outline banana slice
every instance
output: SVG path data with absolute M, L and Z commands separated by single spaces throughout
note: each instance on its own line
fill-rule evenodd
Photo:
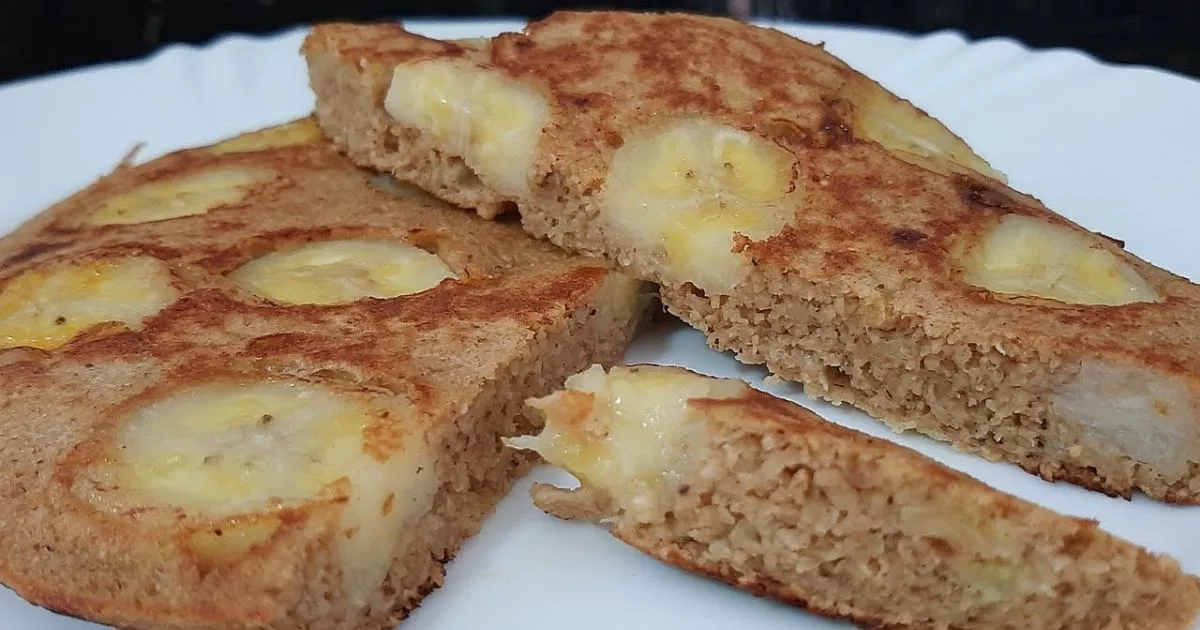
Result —
M 616 367 L 606 374 L 600 365 L 568 378 L 565 390 L 531 402 L 535 408 L 544 410 L 548 423 L 541 434 L 505 440 L 509 446 L 537 451 L 550 463 L 570 471 L 588 486 L 605 491 L 610 496 L 628 498 L 628 509 L 651 508 L 664 482 L 671 482 L 688 449 L 689 440 L 696 440 L 704 425 L 691 421 L 687 400 L 694 398 L 733 398 L 744 394 L 748 387 L 741 381 L 711 379 L 690 372 Z
M 438 256 L 407 244 L 346 240 L 310 243 L 294 250 L 274 252 L 244 264 L 230 275 L 234 281 L 256 294 L 276 302 L 287 304 L 336 304 L 352 302 L 365 297 L 388 298 L 420 292 L 434 287 L 447 278 L 456 279 L 456 275 Z
M 680 284 L 687 281 L 706 291 L 726 292 L 736 286 L 747 270 L 748 262 L 733 251 L 735 234 L 741 234 L 753 240 L 762 240 L 779 232 L 794 213 L 797 201 L 794 156 L 774 144 L 743 131 L 705 121 L 681 121 L 657 133 L 627 140 L 614 156 L 602 197 L 602 216 L 606 224 L 639 246 L 663 251 L 667 280 Z
M 242 135 L 213 145 L 207 149 L 215 154 L 222 154 L 250 152 L 305 144 L 316 141 L 321 138 L 320 129 L 312 118 L 307 118 Z
M 1159 301 L 1161 297 L 1130 265 L 1099 244 L 1094 236 L 1040 219 L 1021 215 L 1007 215 L 985 235 L 967 256 L 964 279 L 968 283 L 997 293 L 1045 298 L 1072 304 L 1115 306 L 1137 302 Z
M 1200 461 L 1200 428 L 1195 419 L 1200 416 L 1200 393 L 1179 377 L 1150 367 L 1089 358 L 1083 361 L 1078 374 L 1051 396 L 1051 411 L 1082 428 L 1081 441 L 1092 448 L 1123 453 L 1136 460 L 1150 464 L 1167 475 L 1184 476 L 1193 462 Z
M 875 141 L 903 160 L 942 173 L 965 168 L 1000 181 L 1006 181 L 1004 174 L 994 169 L 962 140 L 941 123 L 907 101 L 889 93 L 877 83 L 865 77 L 855 76 L 846 83 L 839 95 L 853 106 L 850 123 L 856 135 Z
M 269 540 L 279 526 L 278 511 L 316 501 L 346 498 L 337 529 L 345 585 L 360 604 L 379 587 L 390 561 L 396 537 L 403 524 L 428 510 L 436 489 L 428 450 L 421 434 L 408 427 L 404 441 L 371 439 L 402 419 L 384 415 L 361 400 L 313 385 L 291 382 L 215 382 L 177 392 L 134 411 L 121 426 L 107 456 L 89 470 L 88 500 L 99 509 L 120 512 L 149 508 L 180 510 L 189 518 L 207 523 L 189 537 L 187 544 L 210 561 L 233 561 L 250 549 Z
M 260 168 L 217 167 L 144 185 L 105 200 L 85 221 L 92 225 L 112 225 L 146 223 L 202 214 L 220 206 L 241 202 L 252 186 L 273 180 L 277 176 L 272 170 Z
M 253 549 L 266 543 L 275 535 L 282 523 L 280 518 L 273 514 L 259 514 L 246 517 L 239 517 L 217 521 L 193 531 L 187 538 L 186 543 L 189 549 L 208 565 L 217 565 L 231 563 L 244 556 Z
M 373 419 L 366 408 L 317 388 L 287 383 L 260 383 L 247 385 L 216 384 L 186 391 L 139 409 L 124 426 L 119 437 L 119 466 L 114 472 L 122 493 L 145 505 L 175 505 L 192 514 L 218 518 L 269 507 L 293 506 L 316 498 L 322 489 L 347 473 L 353 462 L 363 456 L 363 431 Z
M 106 322 L 120 322 L 132 328 L 139 327 L 143 319 L 159 311 L 178 297 L 166 267 L 158 260 L 146 257 L 101 260 L 59 268 L 39 268 L 19 275 L 0 288 L 0 348 L 23 346 L 50 349 L 60 347 L 89 327 Z
M 542 96 L 498 72 L 447 59 L 435 59 L 396 66 L 384 103 L 386 111 L 397 120 L 431 134 L 480 175 L 506 194 L 517 195 L 528 191 L 534 153 L 542 131 L 549 117 L 549 106 Z

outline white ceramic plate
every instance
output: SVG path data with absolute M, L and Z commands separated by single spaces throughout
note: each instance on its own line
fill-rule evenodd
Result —
M 1010 177 L 1011 183 L 1092 229 L 1125 239 L 1130 250 L 1179 274 L 1200 278 L 1200 257 L 1193 242 L 1199 232 L 1197 152 L 1200 148 L 1200 83 L 1155 70 L 1106 66 L 1074 51 L 1032 52 L 1006 39 L 971 43 L 950 32 L 919 38 L 859 29 L 778 25 L 809 41 L 824 41 L 833 52 L 942 119 Z M 0 233 L 111 168 L 132 145 L 145 141 L 144 158 L 307 114 L 312 102 L 298 50 L 302 31 L 266 38 L 231 37 L 202 48 L 174 46 L 144 61 L 107 66 L 0 87 Z M 468 542 L 449 569 L 445 587 L 431 594 L 404 625 L 405 630 L 504 629 L 727 629 L 749 623 L 759 630 L 851 627 L 751 596 L 650 560 L 595 527 L 558 521 L 537 511 L 527 500 L 528 479 L 506 499 L 478 537 Z M 908 445 L 1001 489 L 1066 513 L 1094 518 L 1112 533 L 1177 558 L 1192 574 L 1200 572 L 1200 508 L 1169 507 L 1138 497 L 1131 502 L 1105 497 L 1063 484 L 1048 484 L 1009 465 L 984 462 L 918 436 L 895 436 L 858 412 L 807 400 L 796 386 L 763 386 L 764 373 L 706 348 L 700 335 L 677 324 L 645 334 L 628 354 L 629 361 L 679 364 L 710 374 L 741 377 L 762 388 L 805 404 L 833 421 Z M 78 630 L 99 626 L 41 611 L 0 588 L 0 627 L 27 630 Z M 434 37 L 481 37 L 520 26 L 514 22 L 422 22 L 409 25 Z M 540 469 L 533 478 L 563 481 L 561 473 Z

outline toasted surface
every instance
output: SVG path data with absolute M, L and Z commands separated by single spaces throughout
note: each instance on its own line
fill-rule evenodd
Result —
M 615 536 L 657 558 L 758 594 L 775 597 L 827 616 L 844 617 L 871 628 L 1008 629 L 1191 628 L 1200 607 L 1200 583 L 1172 561 L 1111 536 L 1090 521 L 1063 516 L 998 491 L 908 449 L 828 423 L 802 407 L 749 388 L 743 382 L 706 377 L 677 368 L 642 365 L 604 370 L 597 366 L 567 380 L 567 389 L 529 403 L 546 415 L 544 432 L 509 442 L 538 452 L 580 478 L 581 487 L 569 491 L 542 484 L 532 491 L 537 504 L 555 515 L 607 523 Z
M 337 125 L 325 125 L 324 130 L 339 147 L 350 147 L 356 162 L 397 176 L 458 205 L 476 209 L 483 216 L 491 218 L 512 206 L 499 192 L 488 190 L 460 156 L 450 154 L 416 130 L 396 125 L 382 107 L 394 65 L 428 56 L 471 57 L 482 52 L 469 42 L 443 42 L 411 35 L 398 24 L 382 24 L 368 28 L 337 24 L 321 26 L 319 62 L 329 69 L 314 78 L 322 92 L 343 94 L 344 98 L 335 111 L 327 106 L 319 115 L 321 120 L 338 119 Z M 339 71 L 343 65 L 361 63 L 359 70 L 352 72 Z M 323 55 L 336 50 L 335 57 Z
M 1125 496 L 1137 489 L 1171 502 L 1200 502 L 1200 288 L 1132 255 L 1113 240 L 1088 231 L 1014 189 L 945 127 L 822 50 L 774 31 L 722 19 L 679 15 L 563 12 L 486 42 L 434 42 L 391 26 L 326 25 L 315 28 L 304 45 L 322 127 L 359 164 L 391 171 L 461 205 L 474 201 L 442 183 L 446 161 L 464 165 L 485 192 L 488 215 L 504 200 L 517 204 L 526 230 L 569 249 L 600 255 L 641 278 L 660 283 L 666 307 L 705 333 L 711 345 L 805 385 L 809 394 L 856 405 L 899 430 L 918 430 L 971 453 L 1012 462 L 1035 474 Z M 543 125 L 530 132 L 541 111 L 527 106 L 515 115 L 494 102 L 522 103 L 533 94 L 546 107 Z M 516 147 L 508 164 L 489 159 L 496 137 Z M 525 182 L 512 184 L 517 167 L 524 168 Z
M 483 221 L 407 187 L 357 168 L 322 141 L 311 118 L 216 145 L 181 151 L 138 166 L 125 166 L 31 220 L 0 244 L 0 580 L 30 601 L 63 613 L 130 628 L 389 628 L 442 580 L 443 566 L 530 462 L 503 449 L 499 439 L 537 426 L 521 407 L 525 396 L 545 393 L 589 363 L 618 361 L 648 302 L 640 283 L 528 237 L 515 225 Z

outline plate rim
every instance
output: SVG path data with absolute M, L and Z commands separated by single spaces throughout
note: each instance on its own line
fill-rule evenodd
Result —
M 754 25 L 780 30 L 793 36 L 797 30 L 815 30 L 867 36 L 875 35 L 915 42 L 931 39 L 951 37 L 968 46 L 983 46 L 995 44 L 1014 46 L 1031 55 L 1071 55 L 1110 70 L 1121 71 L 1149 72 L 1200 85 L 1200 77 L 1193 77 L 1171 69 L 1144 63 L 1129 63 L 1107 60 L 1093 53 L 1071 46 L 1035 46 L 1015 37 L 1003 35 L 972 38 L 959 28 L 942 28 L 925 32 L 907 31 L 899 28 L 863 25 L 840 22 L 822 22 L 788 19 L 755 18 L 748 21 Z M 108 71 L 133 68 L 154 62 L 162 56 L 201 53 L 232 41 L 244 41 L 267 44 L 305 33 L 318 23 L 293 26 L 262 33 L 222 33 L 203 42 L 170 42 L 135 58 L 91 63 L 38 75 L 23 77 L 0 84 L 0 99 L 9 91 L 43 83 L 72 79 L 78 76 Z M 372 20 L 377 23 L 396 22 L 422 29 L 436 29 L 469 25 L 488 30 L 502 29 L 519 30 L 528 21 L 515 17 L 491 16 L 454 18 L 403 17 Z

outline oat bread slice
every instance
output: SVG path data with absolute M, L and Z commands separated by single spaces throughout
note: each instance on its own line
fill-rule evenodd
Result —
M 74 616 L 131 629 L 389 629 L 443 579 L 443 566 L 531 462 L 502 447 L 500 437 L 533 431 L 540 424 L 522 409 L 525 397 L 547 393 L 590 363 L 619 361 L 648 301 L 640 283 L 528 237 L 516 225 L 488 222 L 357 168 L 327 145 L 310 119 L 120 169 L 39 215 L 0 244 L 0 581 L 33 603 Z
M 796 405 L 750 388 L 741 381 L 707 377 L 679 368 L 643 365 L 605 369 L 597 365 L 567 380 L 566 389 L 529 402 L 547 418 L 542 434 L 508 440 L 510 445 L 534 449 L 578 478 L 581 486 L 571 491 L 543 484 L 531 490 L 537 504 L 552 514 L 602 523 L 617 537 L 656 558 L 761 595 L 772 596 L 828 616 L 848 618 L 869 628 L 1028 630 L 1181 630 L 1191 627 L 1200 608 L 1200 583 L 1167 557 L 1153 554 L 1100 530 L 1095 522 L 1064 516 L 1003 493 L 906 448 L 835 425 Z
M 397 25 L 316 27 L 304 43 L 322 129 L 358 163 L 394 173 L 460 205 L 482 203 L 490 215 L 506 201 L 518 206 L 525 230 L 572 250 L 600 255 L 642 279 L 658 282 L 667 308 L 706 334 L 709 344 L 805 385 L 808 394 L 857 406 L 899 430 L 916 430 L 988 459 L 1010 461 L 1033 473 L 1128 497 L 1137 488 L 1162 501 L 1200 502 L 1200 288 L 1132 255 L 1116 241 L 1088 231 L 1017 191 L 941 124 L 824 51 L 778 32 L 718 18 L 601 12 L 561 13 L 485 42 L 436 42 L 406 32 Z

